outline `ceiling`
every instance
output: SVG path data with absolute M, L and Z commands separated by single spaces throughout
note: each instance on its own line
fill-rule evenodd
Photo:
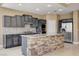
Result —
M 22 11 L 26 11 L 38 14 L 42 15 L 49 14 L 62 14 L 69 13 L 76 10 L 79 10 L 79 3 L 69 3 L 71 4 L 63 3 L 2 3 L 1 6 L 4 7 L 18 10 Z

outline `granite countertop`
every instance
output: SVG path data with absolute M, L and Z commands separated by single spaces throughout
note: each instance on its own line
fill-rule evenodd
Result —
M 43 34 L 37 34 L 33 35 L 20 35 L 23 37 L 34 38 L 39 37 L 43 37 L 56 35 L 64 35 L 62 34 L 55 34 L 51 35 Z
M 47 35 L 45 34 L 37 34 L 33 35 L 22 35 L 20 36 L 32 38 L 41 37 L 45 37 Z

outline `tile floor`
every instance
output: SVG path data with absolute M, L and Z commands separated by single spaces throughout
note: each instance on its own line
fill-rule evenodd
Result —
M 64 48 L 60 48 L 56 50 L 46 54 L 43 56 L 79 56 L 79 45 L 68 44 L 64 44 Z M 12 48 L 5 49 L 1 48 L 0 50 L 0 56 L 23 56 L 21 53 L 21 47 L 16 47 Z
M 79 56 L 79 45 L 68 44 L 64 44 L 64 48 L 60 48 L 54 51 L 53 51 L 50 53 L 45 54 L 45 56 Z

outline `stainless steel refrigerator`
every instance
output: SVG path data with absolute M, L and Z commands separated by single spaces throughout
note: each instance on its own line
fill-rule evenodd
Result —
M 62 22 L 61 27 L 61 31 L 64 35 L 64 41 L 67 42 L 72 42 L 73 41 L 72 37 L 73 33 L 72 34 L 73 30 L 72 32 L 73 27 L 72 26 L 72 22 Z

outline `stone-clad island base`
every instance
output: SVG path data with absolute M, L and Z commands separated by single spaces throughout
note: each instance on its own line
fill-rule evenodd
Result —
M 41 56 L 49 52 L 56 50 L 57 48 L 61 48 L 64 47 L 64 35 L 60 34 L 52 35 L 51 36 L 42 34 L 40 35 L 41 34 L 37 34 L 35 35 L 22 35 L 22 54 L 26 56 Z

